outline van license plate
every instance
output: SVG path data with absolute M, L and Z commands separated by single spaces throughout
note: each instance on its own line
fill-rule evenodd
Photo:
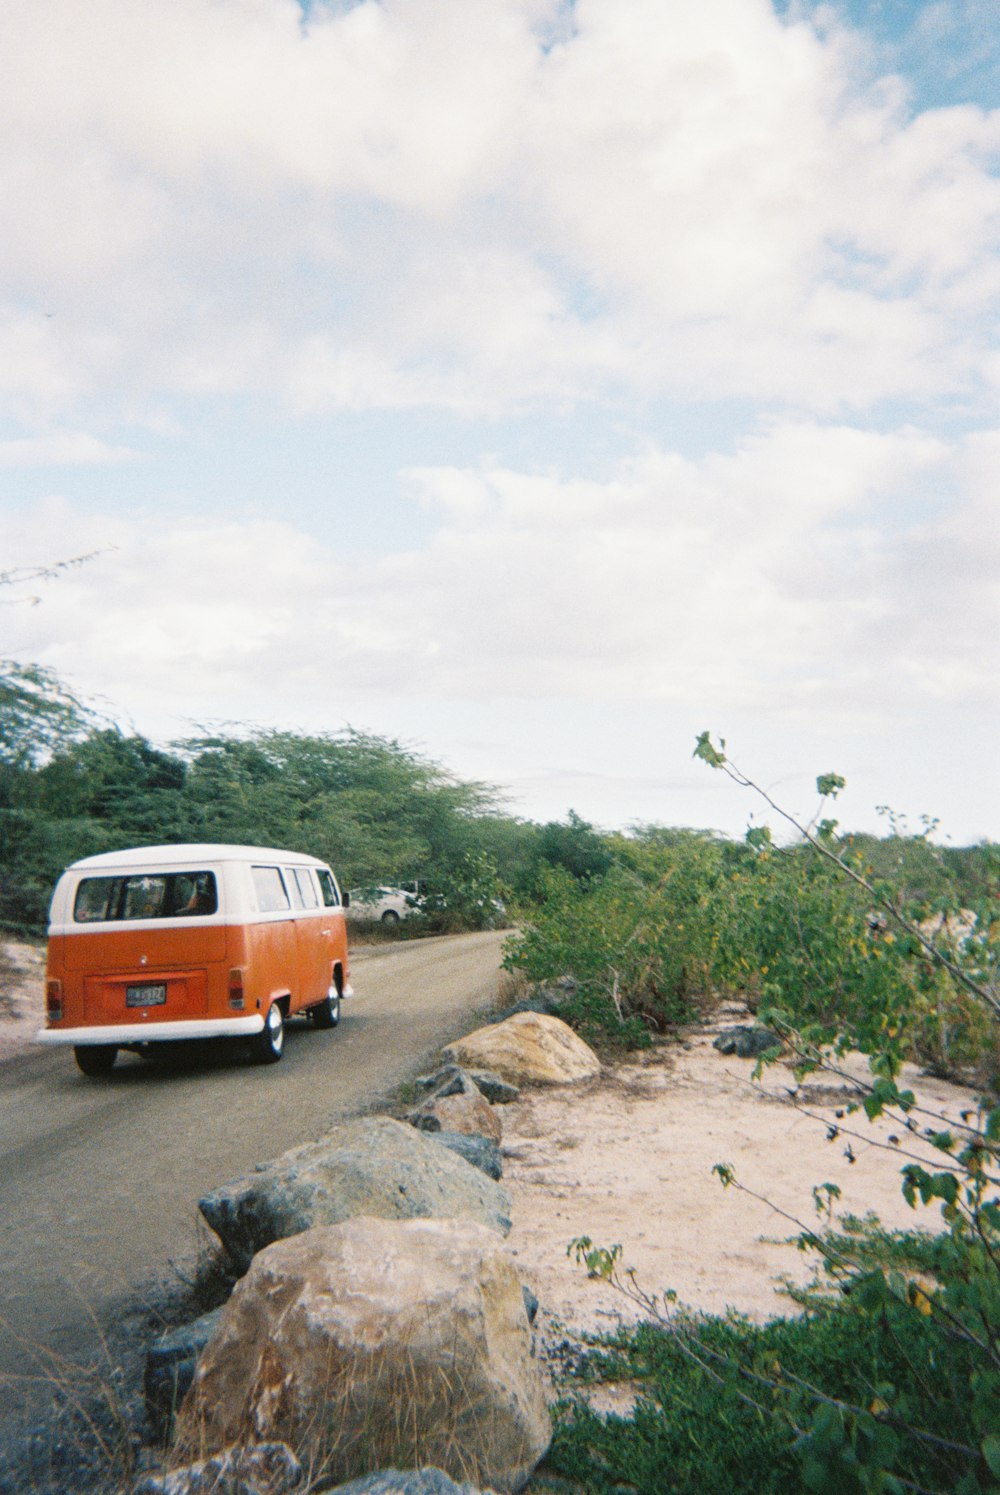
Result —
M 167 991 L 166 984 L 149 984 L 147 985 L 130 985 L 126 987 L 126 1007 L 146 1007 L 165 1004 Z

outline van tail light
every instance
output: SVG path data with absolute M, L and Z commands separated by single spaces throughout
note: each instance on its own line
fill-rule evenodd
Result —
M 49 979 L 46 985 L 46 1019 L 49 1024 L 57 1023 L 63 1019 L 63 1001 L 62 982 L 57 979 Z
M 245 1004 L 244 983 L 244 972 L 242 968 L 234 968 L 229 971 L 228 986 L 228 997 L 230 1009 L 242 1010 Z

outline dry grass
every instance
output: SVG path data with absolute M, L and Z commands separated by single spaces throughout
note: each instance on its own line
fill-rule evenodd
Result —
M 471 1382 L 457 1352 L 429 1362 L 393 1348 L 393 1353 L 331 1349 L 324 1386 L 310 1388 L 311 1414 L 304 1413 L 283 1363 L 264 1348 L 256 1381 L 247 1398 L 245 1417 L 239 1426 L 212 1427 L 210 1418 L 192 1422 L 191 1414 L 171 1452 L 170 1467 L 177 1468 L 212 1457 L 224 1445 L 280 1440 L 292 1448 L 307 1474 L 304 1495 L 386 1468 L 440 1468 L 456 1481 L 485 1486 L 511 1458 L 510 1425 L 501 1425 L 483 1398 L 481 1378 L 473 1375 Z M 252 1408 L 267 1407 L 266 1430 L 255 1421 Z
M 82 1364 L 48 1347 L 26 1341 L 0 1320 L 0 1331 L 16 1340 L 23 1368 L 16 1373 L 0 1375 L 0 1388 L 5 1400 L 23 1402 L 22 1427 L 0 1454 L 0 1491 L 14 1495 L 62 1495 L 69 1491 L 92 1491 L 96 1495 L 125 1495 L 134 1483 L 144 1417 L 143 1402 L 95 1318 L 94 1325 L 100 1351 L 90 1364 Z

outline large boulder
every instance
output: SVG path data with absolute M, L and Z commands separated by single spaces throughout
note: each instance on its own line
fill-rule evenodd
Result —
M 457 1062 L 470 1068 L 485 1067 L 513 1083 L 533 1082 L 555 1084 L 570 1083 L 594 1077 L 600 1072 L 600 1063 L 595 1053 L 565 1022 L 544 1013 L 521 1012 L 498 1023 L 480 1029 L 446 1046 L 444 1052 Z
M 195 1378 L 178 1416 L 176 1453 L 209 1453 L 237 1442 L 286 1440 L 305 1465 L 322 1469 L 330 1484 L 381 1469 L 435 1466 L 452 1476 L 511 1492 L 521 1489 L 549 1445 L 550 1425 L 522 1292 L 510 1255 L 495 1232 L 472 1220 L 355 1218 L 335 1226 L 318 1227 L 260 1251 L 225 1307 L 218 1329 L 200 1359 Z
M 437 1145 L 414 1128 L 386 1116 L 370 1116 L 341 1123 L 316 1142 L 287 1152 L 251 1175 L 215 1189 L 199 1201 L 200 1211 L 222 1242 L 237 1271 L 245 1271 L 255 1253 L 268 1244 L 320 1225 L 332 1224 L 360 1215 L 397 1219 L 417 1217 L 467 1217 L 505 1235 L 510 1229 L 511 1198 L 504 1188 L 455 1153 Z

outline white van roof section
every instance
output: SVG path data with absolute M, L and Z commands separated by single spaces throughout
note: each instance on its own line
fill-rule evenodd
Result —
M 71 864 L 67 871 L 179 866 L 199 869 L 205 864 L 224 862 L 262 862 L 325 867 L 325 863 L 313 856 L 281 849 L 231 844 L 186 843 L 182 844 L 130 848 L 84 858 Z

